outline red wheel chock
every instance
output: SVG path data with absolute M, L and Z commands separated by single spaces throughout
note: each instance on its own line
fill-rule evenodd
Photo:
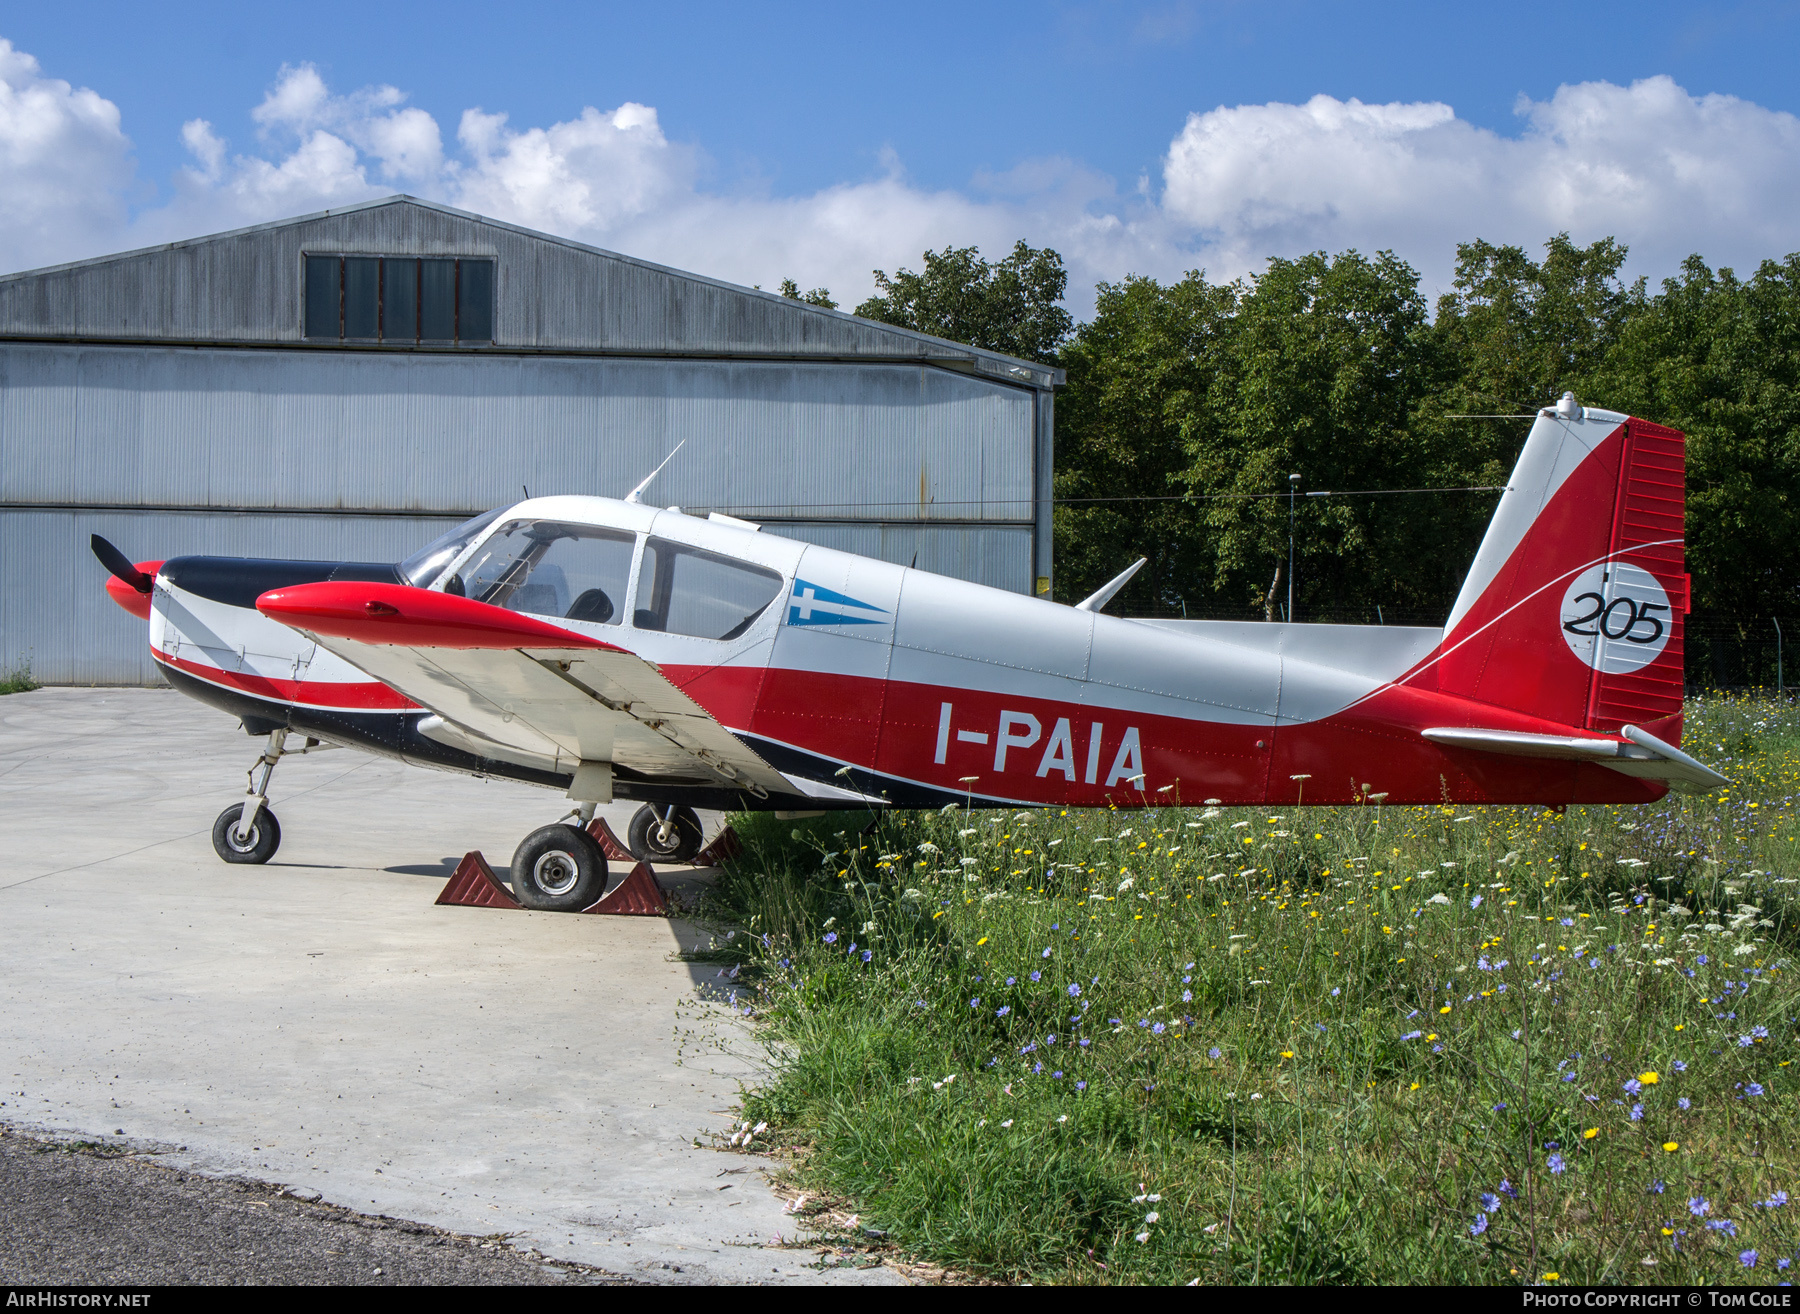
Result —
M 479 851 L 470 851 L 465 855 L 435 902 L 439 905 L 449 905 L 516 909 L 522 907 L 499 881 Z
M 688 866 L 699 868 L 714 866 L 742 853 L 742 845 L 732 828 L 727 824 L 711 843 L 689 861 Z M 587 828 L 589 834 L 598 842 L 609 861 L 635 862 L 635 858 L 612 830 L 604 818 L 596 816 Z
M 437 899 L 435 904 L 486 908 L 515 909 L 522 907 L 495 875 L 480 851 L 469 851 L 463 858 Z M 669 916 L 671 911 L 666 898 L 648 864 L 637 863 L 622 882 L 590 907 L 580 910 L 585 914 Z
M 630 862 L 636 861 L 630 851 L 618 838 L 604 818 L 595 816 L 586 828 L 588 833 L 598 842 L 604 855 L 609 861 Z
M 733 828 L 727 825 L 720 832 L 715 839 L 691 860 L 690 865 L 694 867 L 708 867 L 715 866 L 739 855 L 744 850 Z

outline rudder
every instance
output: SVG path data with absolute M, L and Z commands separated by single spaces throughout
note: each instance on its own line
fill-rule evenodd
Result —
M 1567 395 L 1560 406 L 1540 412 L 1450 618 L 1437 659 L 1407 681 L 1568 725 L 1612 733 L 1633 723 L 1678 743 L 1683 687 L 1683 623 L 1690 597 L 1684 562 L 1685 437 L 1681 432 L 1611 412 L 1580 408 Z

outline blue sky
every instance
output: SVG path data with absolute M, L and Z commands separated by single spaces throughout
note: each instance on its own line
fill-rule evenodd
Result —
M 1585 241 L 1615 231 L 1640 253 L 1633 267 L 1660 277 L 1688 249 L 1736 264 L 1800 247 L 1795 214 L 1800 4 L 1362 5 L 1293 2 L 991 5 L 356 5 L 316 2 L 303 6 L 66 4 L 20 7 L 0 18 L 11 52 L 11 115 L 0 99 L 0 157 L 24 199 L 0 200 L 0 268 L 19 268 L 404 189 L 746 283 L 791 276 L 860 297 L 872 265 L 916 264 L 924 245 L 977 244 L 996 254 L 1018 236 L 1066 251 L 1076 282 L 1205 266 L 1221 276 L 1253 271 L 1267 255 L 1346 246 L 1397 248 L 1441 287 L 1457 240 L 1479 235 L 1536 244 L 1563 226 Z M 48 156 L 20 123 L 55 99 L 63 82 L 67 139 Z M 1584 196 L 1524 203 L 1513 192 L 1552 193 L 1580 176 Z

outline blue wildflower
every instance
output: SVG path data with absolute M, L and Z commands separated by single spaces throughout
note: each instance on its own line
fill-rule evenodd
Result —
M 1488 1216 L 1483 1213 L 1477 1213 L 1469 1229 L 1470 1236 L 1480 1236 L 1488 1229 L 1489 1223 Z
M 1472 910 L 1480 907 L 1483 901 L 1483 896 L 1477 895 L 1470 899 L 1469 906 Z
M 1648 1193 L 1661 1195 L 1665 1192 L 1665 1184 L 1660 1178 L 1652 1182 L 1646 1189 L 1647 1194 Z
M 1710 1220 L 1706 1225 L 1707 1228 L 1731 1237 L 1736 1237 L 1737 1231 L 1735 1223 L 1728 1219 Z
M 1751 1082 L 1745 1088 L 1745 1092 L 1747 1096 L 1754 1097 L 1758 1097 L 1764 1094 L 1764 1087 L 1759 1083 Z
M 1677 1059 L 1671 1062 L 1672 1071 L 1683 1072 L 1687 1070 L 1687 1065 L 1683 1060 Z
M 1691 1100 L 1687 1097 L 1680 1097 L 1677 1102 L 1679 1110 L 1686 1111 L 1691 1108 Z
M 1070 998 L 1079 997 L 1082 992 L 1078 984 L 1072 983 L 1068 986 L 1067 992 Z
M 1710 1212 L 1710 1202 L 1703 1197 L 1692 1197 L 1687 1203 L 1691 1214 L 1696 1217 L 1701 1217 Z
M 995 1013 L 995 1017 L 1004 1017 L 1008 1015 L 1011 1010 L 1009 1005 L 1002 1005 Z
M 1509 1180 L 1503 1178 L 1497 1188 L 1498 1192 L 1513 1199 L 1518 1199 L 1518 1190 L 1510 1184 Z
M 1748 1249 L 1738 1254 L 1739 1261 L 1746 1268 L 1754 1268 L 1758 1261 L 1759 1255 L 1755 1249 Z
M 1489 1213 L 1497 1212 L 1500 1206 L 1500 1201 L 1497 1195 L 1490 1192 L 1482 1194 L 1479 1198 L 1478 1202 L 1482 1211 Z
M 838 938 L 837 932 L 833 931 L 825 934 L 822 942 L 826 944 L 834 944 Z
M 1764 1203 L 1765 1207 L 1774 1208 L 1783 1206 L 1788 1203 L 1789 1199 L 1788 1193 L 1784 1190 L 1775 1190 Z
M 1561 1175 L 1566 1170 L 1566 1163 L 1563 1157 L 1558 1153 L 1551 1153 L 1547 1160 L 1547 1168 L 1554 1175 Z
M 1162 1035 L 1165 1031 L 1165 1025 L 1158 1021 L 1151 1029 L 1154 1035 Z
M 981 1003 L 981 999 L 978 997 L 970 999 L 969 1004 L 972 1009 L 980 1007 Z
M 1696 956 L 1696 963 L 1699 965 L 1706 965 L 1709 961 L 1708 955 L 1703 953 Z
M 1630 1120 L 1635 1122 L 1643 1120 L 1644 1114 L 1644 1108 L 1641 1102 L 1633 1105 L 1629 1113 Z
M 1038 982 L 1041 978 L 1041 973 L 1037 971 L 1030 972 L 1029 980 L 1034 983 Z
M 1080 1090 L 1085 1090 L 1088 1083 L 1084 1080 L 1080 1080 L 1075 1083 L 1075 1089 Z
M 1042 952 L 1041 957 L 1047 959 L 1052 956 L 1052 951 L 1050 947 L 1046 947 Z
M 872 951 L 864 950 L 861 955 L 861 961 L 868 964 L 872 959 Z
M 1207 1056 L 1215 1061 L 1221 1057 L 1222 1051 L 1216 1046 L 1208 1049 Z

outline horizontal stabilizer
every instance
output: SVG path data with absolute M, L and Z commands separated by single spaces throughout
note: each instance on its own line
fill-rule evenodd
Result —
M 1549 735 L 1495 730 L 1451 727 L 1426 729 L 1420 732 L 1425 739 L 1444 746 L 1539 759 L 1594 762 L 1633 777 L 1667 780 L 1672 787 L 1689 792 L 1703 792 L 1729 785 L 1730 781 L 1690 756 L 1634 725 L 1621 730 L 1624 741 L 1606 738 Z

